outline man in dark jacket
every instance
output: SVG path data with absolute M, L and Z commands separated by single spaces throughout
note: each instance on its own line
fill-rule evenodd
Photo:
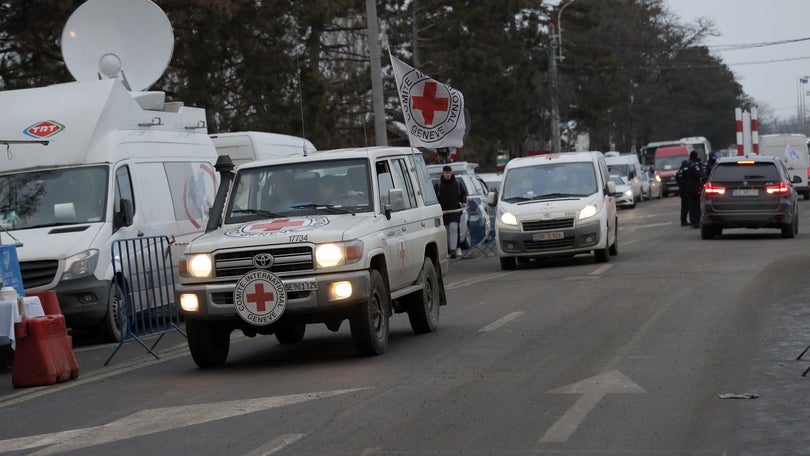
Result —
M 700 228 L 700 195 L 705 176 L 704 171 L 704 166 L 700 161 L 697 151 L 690 152 L 686 173 L 684 176 L 685 188 L 689 210 L 689 216 L 692 228 Z
M 688 226 L 690 225 L 687 219 L 689 214 L 689 210 L 687 194 L 685 188 L 685 174 L 688 168 L 688 160 L 683 160 L 675 176 L 678 187 L 681 205 L 680 206 L 680 226 Z
M 440 180 L 437 187 L 437 196 L 443 211 L 443 221 L 447 230 L 449 254 L 451 258 L 455 258 L 461 254 L 458 244 L 459 239 L 459 224 L 463 209 L 466 205 L 467 195 L 465 188 L 455 177 L 450 166 L 444 166 Z

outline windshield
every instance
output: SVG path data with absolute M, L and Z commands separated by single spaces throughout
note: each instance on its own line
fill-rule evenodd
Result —
M 681 165 L 683 161 L 688 159 L 688 156 L 684 155 L 676 155 L 672 156 L 664 156 L 656 158 L 655 163 L 655 170 L 665 170 L 678 169 Z
M 621 176 L 628 176 L 630 173 L 630 165 L 626 164 L 609 164 L 607 165 L 609 173 Z
M 108 176 L 108 168 L 103 166 L 68 168 L 0 175 L 0 226 L 6 229 L 21 229 L 103 221 L 106 211 Z
M 506 176 L 503 185 L 502 199 L 506 201 L 533 200 L 559 197 L 579 197 L 591 195 L 597 192 L 596 178 L 594 165 L 589 162 L 568 162 L 570 163 L 546 164 L 529 167 L 513 168 Z
M 328 214 L 365 212 L 373 210 L 373 203 L 370 198 L 368 161 L 361 159 L 347 159 L 278 165 L 240 170 L 235 177 L 233 188 L 234 194 L 230 201 L 225 223 L 236 223 L 253 220 L 298 215 Z

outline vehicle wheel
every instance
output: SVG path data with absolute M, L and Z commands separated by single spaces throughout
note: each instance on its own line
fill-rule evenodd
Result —
M 516 267 L 516 259 L 513 257 L 499 257 L 501 268 L 503 270 L 514 270 Z
M 791 224 L 787 225 L 783 225 L 781 229 L 781 233 L 783 238 L 795 238 L 795 236 L 798 231 L 798 219 L 797 214 L 794 214 L 794 220 Z
M 306 329 L 306 324 L 291 323 L 280 326 L 279 328 L 275 330 L 275 336 L 279 343 L 284 344 L 292 344 L 297 343 L 303 340 Z
M 706 240 L 710 239 L 714 239 L 715 235 L 716 235 L 718 230 L 715 226 L 704 224 L 702 224 L 700 230 L 701 228 L 701 238 Z
M 407 310 L 408 315 L 411 326 L 415 333 L 428 333 L 437 331 L 439 316 L 439 309 L 441 297 L 441 292 L 437 272 L 430 258 L 425 258 L 419 278 L 423 285 L 423 289 L 419 292 L 415 293 L 412 300 L 408 303 Z
M 803 194 L 804 200 L 810 200 L 810 192 L 806 192 Z
M 614 256 L 618 254 L 618 220 L 615 221 L 614 238 L 614 243 L 610 246 L 609 250 L 609 254 Z
M 116 289 L 118 288 L 118 295 L 123 296 L 123 291 L 127 288 L 121 281 L 122 279 L 118 278 L 113 280 L 110 286 L 107 303 L 107 310 L 99 325 L 99 330 L 103 339 L 108 342 L 120 342 L 126 334 L 126 328 L 128 328 L 130 323 L 129 312 L 125 309 L 126 301 L 116 297 Z
M 205 368 L 218 367 L 224 365 L 228 355 L 229 349 L 231 328 L 228 322 L 187 319 L 186 324 L 186 331 L 189 348 L 194 362 L 201 368 Z
M 664 190 L 663 189 L 661 193 L 662 197 L 663 198 L 668 196 L 668 192 Z
M 390 298 L 387 288 L 379 272 L 371 269 L 370 276 L 370 294 L 367 300 L 359 305 L 350 319 L 350 327 L 356 350 L 360 355 L 367 356 L 379 355 L 387 350 L 389 335 Z

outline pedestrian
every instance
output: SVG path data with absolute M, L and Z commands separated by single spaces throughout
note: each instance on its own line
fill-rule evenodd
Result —
M 443 167 L 441 177 L 437 186 L 437 196 L 443 211 L 443 221 L 447 231 L 449 255 L 451 259 L 461 255 L 461 251 L 458 246 L 459 240 L 459 225 L 462 211 L 466 205 L 467 195 L 465 187 L 454 177 L 451 166 L 447 165 Z
M 704 167 L 700 160 L 697 151 L 691 151 L 689 157 L 686 173 L 684 175 L 684 184 L 687 197 L 691 227 L 694 229 L 700 228 L 700 215 L 701 211 L 700 204 L 700 195 L 705 176 L 704 171 Z
M 707 161 L 704 168 L 704 180 L 707 179 L 714 166 L 716 165 L 717 161 L 717 155 L 715 152 L 711 152 Z
M 689 214 L 687 193 L 685 187 L 685 174 L 688 169 L 688 160 L 683 160 L 675 176 L 678 187 L 680 200 L 680 226 L 689 226 L 688 215 Z

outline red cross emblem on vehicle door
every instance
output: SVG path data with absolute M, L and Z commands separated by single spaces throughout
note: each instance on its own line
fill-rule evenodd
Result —
M 450 99 L 437 97 L 437 82 L 429 81 L 424 84 L 423 96 L 412 96 L 412 105 L 414 110 L 420 110 L 424 119 L 425 126 L 433 126 L 434 116 L 436 112 L 444 112 L 448 111 Z

